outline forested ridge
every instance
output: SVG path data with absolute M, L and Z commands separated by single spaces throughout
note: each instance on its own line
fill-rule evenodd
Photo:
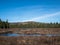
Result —
M 15 28 L 13 27 L 18 28 L 60 28 L 60 23 L 57 22 L 53 23 L 47 23 L 35 22 L 31 21 L 33 22 L 28 22 L 16 23 L 11 24 L 13 23 L 11 23 L 10 27 L 12 27 Z
M 56 22 L 54 23 L 50 22 L 52 23 L 48 23 L 36 22 L 33 21 L 29 22 L 21 22 L 17 23 L 19 22 L 15 23 L 16 22 L 12 23 L 8 22 L 8 20 L 4 21 L 3 22 L 0 18 L 0 28 L 60 28 L 60 23 Z

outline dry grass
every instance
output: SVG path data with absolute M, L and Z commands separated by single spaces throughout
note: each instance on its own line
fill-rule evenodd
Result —
M 10 37 L 0 36 L 0 45 L 60 45 L 60 36 L 56 37 L 52 37 L 42 36 L 26 36 L 14 37 Z
M 8 29 L 0 29 L 0 32 L 8 31 L 12 31 L 13 33 L 26 34 L 37 34 L 35 33 L 42 34 L 60 34 L 60 28 L 12 28 Z
M 60 45 L 60 36 L 51 37 L 45 36 L 20 36 L 14 37 L 4 36 L 0 36 L 0 45 Z M 30 28 L 26 29 L 16 28 L 10 28 L 12 29 L 8 29 L 7 30 L 12 31 L 14 32 L 12 33 L 16 33 L 27 34 L 32 34 L 36 33 L 43 34 L 60 34 L 60 28 Z M 6 29 L 0 29 L 1 32 L 2 30 L 5 31 Z

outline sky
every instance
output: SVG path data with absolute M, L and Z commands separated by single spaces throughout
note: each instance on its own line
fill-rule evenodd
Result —
M 21 22 L 30 21 L 43 22 L 59 22 L 60 24 L 60 0 L 0 0 L 0 19 L 4 20 L 4 21 L 8 19 L 9 22 Z

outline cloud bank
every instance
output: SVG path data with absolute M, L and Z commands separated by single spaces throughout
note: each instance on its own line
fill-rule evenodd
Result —
M 22 22 L 27 21 L 34 21 L 41 20 L 47 18 L 53 17 L 59 15 L 60 15 L 60 12 L 58 12 L 51 14 L 47 14 L 40 16 L 27 20 L 25 20 Z

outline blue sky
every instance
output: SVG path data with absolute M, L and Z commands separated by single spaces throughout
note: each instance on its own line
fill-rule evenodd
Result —
M 0 18 L 3 20 L 7 20 L 7 18 L 9 22 L 18 22 L 31 21 L 44 22 L 60 22 L 60 0 L 0 0 Z

